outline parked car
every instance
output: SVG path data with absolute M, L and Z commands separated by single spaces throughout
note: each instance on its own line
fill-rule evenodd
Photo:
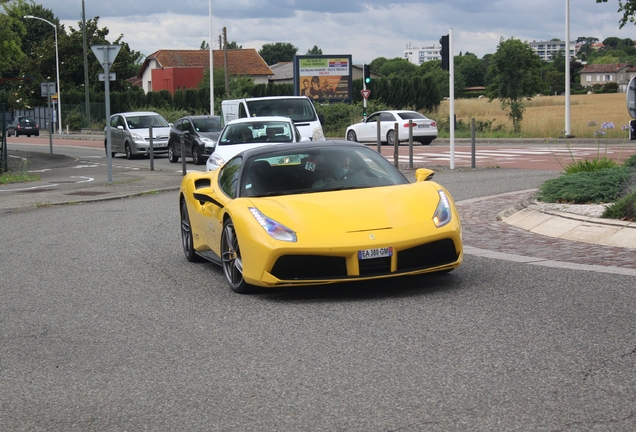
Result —
M 263 117 L 242 118 L 228 122 L 223 129 L 214 150 L 207 160 L 206 167 L 207 171 L 216 170 L 236 154 L 248 148 L 287 142 L 310 142 L 311 138 L 302 136 L 292 120 L 287 117 L 267 116 Z
M 422 168 L 415 171 L 416 183 L 410 183 L 399 170 L 378 153 L 365 145 L 343 141 L 311 141 L 249 148 L 233 157 L 219 169 L 211 172 L 191 172 L 185 175 L 180 185 L 179 204 L 182 245 L 187 261 L 200 261 L 204 258 L 221 266 L 229 287 L 237 293 L 248 293 L 256 287 L 271 288 L 378 279 L 434 272 L 448 272 L 459 266 L 463 259 L 461 223 L 451 196 L 445 188 L 430 180 L 435 172 Z
M 196 165 L 204 164 L 213 151 L 221 131 L 221 120 L 220 116 L 214 116 L 203 115 L 199 116 L 189 116 L 178 119 L 174 124 L 170 132 L 168 147 L 168 158 L 171 163 L 177 163 L 181 155 L 181 136 L 184 140 L 185 156 L 192 157 L 193 163 Z
M 168 150 L 168 143 L 171 125 L 160 115 L 154 112 L 125 112 L 112 115 L 110 119 L 111 133 L 111 156 L 114 157 L 118 153 L 124 153 L 128 159 L 138 156 L 145 155 L 149 155 L 150 149 L 150 126 L 153 130 L 153 153 L 160 154 L 165 154 Z M 106 137 L 104 143 L 106 152 L 108 152 Z
M 21 135 L 25 135 L 29 137 L 32 135 L 39 136 L 39 127 L 35 121 L 32 117 L 24 116 L 17 116 L 12 119 L 8 124 L 6 130 L 6 136 L 12 135 L 16 137 Z
M 438 129 L 435 121 L 415 111 L 395 110 L 375 112 L 365 120 L 359 123 L 351 125 L 346 129 L 346 138 L 348 141 L 367 142 L 377 142 L 377 121 L 380 120 L 380 134 L 381 142 L 394 146 L 396 132 L 394 123 L 398 123 L 399 142 L 409 141 L 409 120 L 413 120 L 413 140 L 425 145 L 430 144 L 438 135 Z

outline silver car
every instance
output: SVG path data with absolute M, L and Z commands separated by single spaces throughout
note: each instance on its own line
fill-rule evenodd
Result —
M 153 153 L 159 154 L 168 152 L 168 143 L 171 126 L 162 116 L 154 112 L 126 112 L 112 115 L 110 119 L 111 133 L 111 156 L 114 157 L 118 153 L 124 153 L 128 159 L 139 156 L 149 155 L 150 151 L 150 129 L 152 126 L 153 138 Z M 108 155 L 107 138 L 104 139 L 105 149 Z

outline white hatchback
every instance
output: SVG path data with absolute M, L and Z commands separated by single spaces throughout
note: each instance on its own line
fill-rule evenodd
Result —
M 291 119 L 287 117 L 271 116 L 259 117 L 244 118 L 228 122 L 223 129 L 213 152 L 209 157 L 206 163 L 206 171 L 212 171 L 219 168 L 235 155 L 249 148 L 273 144 L 305 141 L 310 142 L 311 138 L 303 138 Z
M 409 120 L 412 120 L 413 126 L 413 140 L 425 145 L 430 144 L 438 135 L 437 123 L 416 111 L 396 110 L 388 110 L 374 113 L 362 122 L 351 125 L 347 128 L 345 136 L 348 141 L 367 142 L 377 142 L 377 122 L 380 121 L 380 139 L 382 143 L 387 143 L 394 146 L 396 133 L 400 142 L 409 141 Z M 397 122 L 397 129 L 394 127 Z

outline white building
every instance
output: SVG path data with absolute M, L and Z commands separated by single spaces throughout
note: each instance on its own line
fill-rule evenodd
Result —
M 442 46 L 437 45 L 418 47 L 414 47 L 409 43 L 408 43 L 403 53 L 403 58 L 414 64 L 419 65 L 427 61 L 434 60 L 441 60 L 440 51 Z
M 550 41 L 537 41 L 527 42 L 530 46 L 541 59 L 545 61 L 551 61 L 552 55 L 557 53 L 560 51 L 566 52 L 566 42 L 558 40 L 552 40 Z M 569 57 L 572 58 L 576 55 L 582 44 L 571 41 L 570 44 L 570 53 Z

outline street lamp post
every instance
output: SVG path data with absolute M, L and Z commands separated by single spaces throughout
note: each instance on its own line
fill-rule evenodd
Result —
M 57 92 L 57 101 L 58 109 L 57 107 L 58 127 L 58 133 L 62 135 L 62 127 L 61 104 L 61 91 L 60 84 L 59 63 L 58 48 L 57 29 L 56 25 L 49 21 L 48 20 L 30 15 L 26 15 L 22 18 L 29 19 L 36 19 L 47 23 L 54 28 L 55 45 L 56 53 L 56 70 Z

